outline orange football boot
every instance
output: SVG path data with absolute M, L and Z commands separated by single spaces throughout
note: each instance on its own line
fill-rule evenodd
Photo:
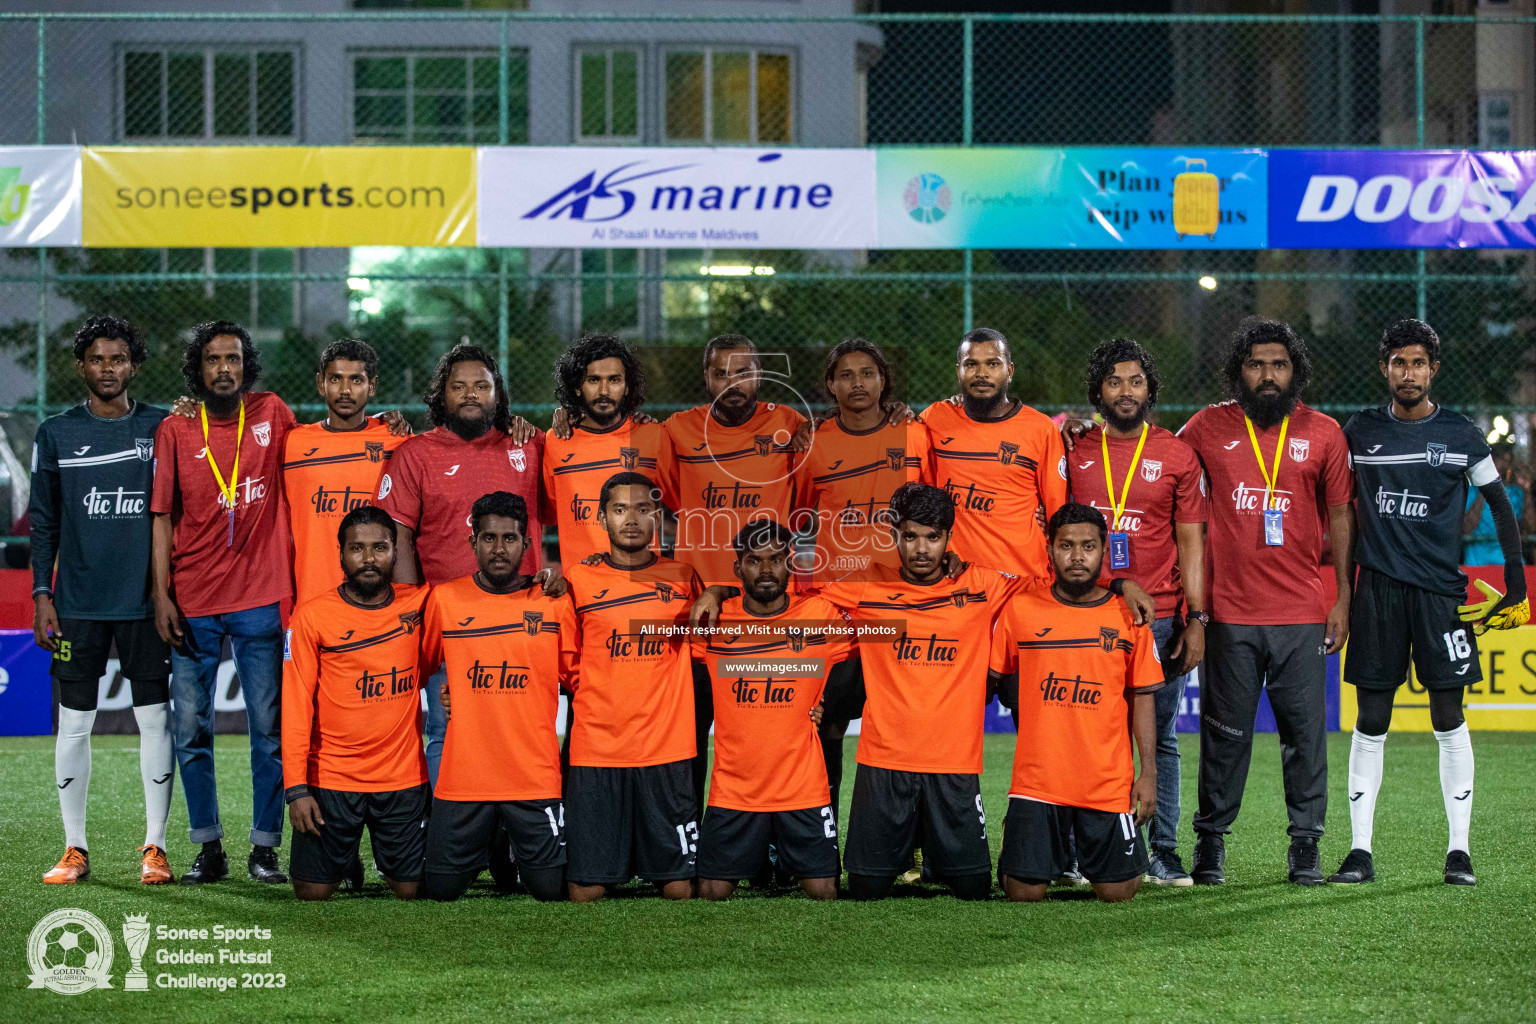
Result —
M 165 851 L 154 845 L 147 845 L 138 849 L 143 855 L 141 869 L 141 883 L 149 885 L 168 884 L 174 882 L 175 878 L 169 866 Z
M 55 866 L 43 876 L 43 882 L 50 884 L 71 884 L 89 877 L 90 871 L 87 850 L 72 846 L 67 848 L 65 854 Z

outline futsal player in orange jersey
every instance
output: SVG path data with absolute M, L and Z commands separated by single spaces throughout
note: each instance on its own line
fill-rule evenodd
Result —
M 372 505 L 348 512 L 339 529 L 340 560 L 346 582 L 301 604 L 294 611 L 286 639 L 282 701 L 282 756 L 284 784 L 293 836 L 290 870 L 296 896 L 304 900 L 327 900 L 355 867 L 364 826 L 368 827 L 374 857 L 388 885 L 401 899 L 414 899 L 421 879 L 428 802 L 426 766 L 420 739 L 420 627 L 427 588 L 391 583 L 395 558 L 395 528 L 390 516 Z
M 408 424 L 396 414 L 392 423 L 368 415 L 367 405 L 377 389 L 378 356 L 372 347 L 359 339 L 343 339 L 328 346 L 322 354 L 315 386 L 327 405 L 327 416 L 318 423 L 294 426 L 286 436 L 282 466 L 283 482 L 294 546 L 293 568 L 297 603 L 333 589 L 344 581 L 336 546 L 336 527 L 350 510 L 371 503 L 393 452 L 412 433 Z
M 693 639 L 693 656 L 710 676 L 715 714 L 715 752 L 709 794 L 698 843 L 699 894 L 710 901 L 728 898 L 741 880 L 755 877 L 775 847 L 779 865 L 795 876 L 811 899 L 835 899 L 840 872 L 836 820 L 812 713 L 821 698 L 830 668 L 854 655 L 850 626 L 833 604 L 814 594 L 788 594 L 794 537 L 782 524 L 760 519 L 744 526 L 736 539 L 736 571 L 743 593 L 724 602 L 715 631 Z M 781 665 L 758 669 L 751 665 L 765 661 Z
M 530 539 L 527 507 L 522 498 L 505 491 L 482 496 L 472 505 L 470 539 L 478 567 L 474 574 L 435 587 L 427 603 L 422 641 L 424 666 L 445 665 L 444 706 L 450 716 L 426 839 L 425 896 L 441 900 L 457 899 L 473 881 L 488 858 L 502 855 L 491 847 L 503 827 L 523 886 L 541 902 L 563 898 L 566 855 L 558 738 L 555 726 L 560 689 L 575 680 L 579 640 L 570 598 L 546 596 L 519 567 Z
M 670 900 L 693 896 L 698 810 L 692 765 L 697 751 L 694 697 L 696 688 L 687 629 L 689 610 L 702 589 L 696 572 L 687 565 L 651 551 L 658 507 L 655 482 L 636 472 L 611 476 L 599 493 L 598 515 L 609 537 L 609 549 L 592 564 L 571 564 L 565 577 L 577 615 L 581 639 L 581 670 L 573 694 L 573 721 L 565 786 L 569 894 L 572 901 L 591 902 L 635 875 L 655 883 Z
M 1134 897 L 1149 863 L 1139 828 L 1155 814 L 1157 802 L 1156 721 L 1153 695 L 1165 682 L 1152 629 L 1136 623 L 1128 610 L 1099 584 L 1107 529 L 1103 514 L 1088 506 L 1069 502 L 1057 511 L 1048 524 L 1055 583 L 1020 594 L 1003 610 L 993 635 L 990 670 L 994 677 L 1018 675 L 1019 728 L 998 872 L 1011 901 L 1042 901 L 1049 882 L 1073 864 L 1067 836 L 1075 835 L 1076 863 L 1100 900 L 1116 903 Z M 1132 739 L 1141 759 L 1141 775 L 1133 775 Z

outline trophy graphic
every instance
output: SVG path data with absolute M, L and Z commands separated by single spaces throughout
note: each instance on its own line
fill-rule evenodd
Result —
M 131 969 L 125 974 L 123 986 L 125 991 L 148 991 L 148 976 L 141 966 L 151 932 L 146 914 L 127 914 L 122 928 L 123 938 L 131 960 Z

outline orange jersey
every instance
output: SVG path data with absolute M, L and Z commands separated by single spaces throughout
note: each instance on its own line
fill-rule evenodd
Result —
M 794 495 L 793 475 L 799 461 L 789 444 L 805 417 L 785 406 L 759 402 L 753 417 L 738 427 L 726 427 L 713 418 L 707 405 L 675 413 L 666 421 L 659 468 L 664 499 L 677 516 L 676 557 L 694 567 L 706 584 L 735 585 L 733 538 L 748 521 L 766 516 L 788 526 Z
M 994 565 L 1034 581 L 1047 582 L 1053 578 L 1044 532 L 1034 516 L 1042 505 L 1047 519 L 1067 500 L 1068 489 L 1064 446 L 1055 424 L 1043 414 L 1025 405 L 1005 419 L 982 422 L 970 419 L 963 407 L 945 401 L 932 404 L 922 416 L 930 434 L 933 482 L 950 494 L 957 510 L 951 546 L 962 558 Z
M 568 597 L 547 598 L 536 585 L 506 595 L 486 592 L 471 575 L 434 587 L 425 609 L 422 645 L 424 666 L 444 665 L 451 708 L 435 795 L 446 800 L 499 802 L 559 798 L 562 789 L 556 722 L 560 687 L 567 686 L 576 674 L 578 646 L 575 612 Z
M 831 800 L 821 743 L 809 713 L 820 699 L 831 666 L 852 656 L 851 629 L 840 610 L 822 597 L 792 595 L 783 613 L 763 618 L 746 611 L 740 596 L 725 601 L 717 630 L 707 637 L 692 640 L 693 657 L 710 672 L 715 720 L 714 760 L 707 802 L 714 807 L 761 812 L 826 807 Z M 761 666 L 764 660 L 782 664 Z
M 341 585 L 344 577 L 340 567 L 337 531 L 343 517 L 354 508 L 371 503 L 394 449 L 407 438 L 393 435 L 381 421 L 370 417 L 362 429 L 354 431 L 330 431 L 321 423 L 296 426 L 287 434 L 282 469 L 294 546 L 293 567 L 298 603 Z
M 1092 606 L 1070 606 L 1058 600 L 1048 587 L 1039 587 L 1018 595 L 1000 615 L 992 640 L 991 670 L 1003 674 L 1019 673 L 1019 720 L 1010 796 L 1115 813 L 1129 812 L 1133 771 L 1128 695 L 1160 688 L 1165 678 L 1150 628 L 1135 625 L 1126 604 L 1111 596 Z
M 927 586 L 908 582 L 896 573 L 872 582 L 829 585 L 818 592 L 846 611 L 861 631 L 858 644 L 867 695 L 857 754 L 858 764 L 910 772 L 978 774 L 983 770 L 982 746 L 987 690 L 987 660 L 994 618 L 1023 581 L 1009 574 L 972 565 L 956 579 L 943 578 Z
M 546 506 L 545 522 L 558 524 L 561 562 L 570 565 L 595 552 L 609 550 L 609 537 L 596 518 L 601 487 L 614 474 L 633 470 L 650 478 L 660 487 L 658 458 L 662 443 L 663 425 L 656 423 L 636 425 L 628 418 L 614 427 L 602 431 L 578 426 L 569 440 L 560 440 L 552 431 L 546 432 L 542 464 L 543 496 Z
M 884 424 L 870 431 L 852 432 L 835 420 L 822 425 L 814 435 L 813 445 L 795 473 L 797 507 L 810 510 L 816 517 L 816 562 L 810 575 L 824 581 L 857 579 L 875 565 L 893 569 L 900 567 L 889 522 L 889 499 L 896 489 L 907 482 L 928 481 L 929 441 L 927 429 L 919 422 L 896 425 Z
M 681 562 L 658 556 L 642 568 L 616 568 L 606 560 L 596 565 L 574 564 L 565 573 L 581 633 L 580 675 L 573 691 L 573 720 L 570 742 L 570 763 L 580 767 L 639 767 L 665 764 L 692 758 L 696 751 L 691 654 L 686 632 L 691 607 L 703 589 L 694 570 Z
M 299 604 L 292 615 L 285 641 L 281 726 L 284 788 L 303 785 L 353 792 L 389 792 L 427 783 L 420 724 L 420 627 L 429 588 L 394 584 L 392 602 L 379 608 L 362 608 L 332 590 Z

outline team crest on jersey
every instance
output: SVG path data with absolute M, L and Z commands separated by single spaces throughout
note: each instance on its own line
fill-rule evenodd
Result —
M 674 596 L 674 591 L 670 584 L 663 583 L 658 583 L 656 589 L 657 596 L 664 603 L 670 603 Z
M 154 443 L 153 438 L 140 438 L 135 440 L 136 450 L 137 457 L 142 461 L 152 461 Z
M 904 469 L 905 465 L 905 448 L 887 448 L 885 451 L 886 460 L 888 468 L 894 472 L 898 472 Z
M 1140 474 L 1145 481 L 1149 483 L 1155 482 L 1160 478 L 1162 470 L 1162 462 L 1155 460 L 1145 460 L 1141 463 Z
M 1118 629 L 1110 627 L 1101 627 L 1099 631 L 1099 640 L 1101 648 L 1106 652 L 1112 653 L 1115 649 L 1118 638 Z
M 791 632 L 787 637 L 791 650 L 795 653 L 799 653 L 803 651 L 806 645 L 807 639 L 803 631 L 799 631 Z
M 515 470 L 520 473 L 524 471 L 526 467 L 526 457 L 524 452 L 521 447 L 507 450 L 510 463 Z
M 1429 466 L 1434 467 L 1439 467 L 1443 465 L 1448 450 L 1446 444 L 1434 443 L 1427 443 L 1426 448 L 1426 460 Z
M 772 437 L 768 435 L 754 435 L 754 445 L 756 453 L 759 457 L 765 457 L 771 454 L 772 448 Z
M 401 626 L 407 635 L 412 635 L 421 624 L 423 620 L 423 614 L 420 609 L 400 614 L 398 618 Z
M 369 462 L 378 463 L 382 461 L 384 450 L 384 442 L 365 442 L 365 452 Z
M 253 436 L 257 443 L 264 447 L 269 446 L 271 438 L 271 429 L 269 421 L 264 421 L 253 426 L 252 430 Z
M 619 453 L 623 469 L 627 471 L 636 469 L 639 453 L 637 448 L 621 447 Z
M 968 593 L 968 589 L 963 589 L 953 593 L 950 597 L 956 608 L 964 608 L 967 600 Z
M 1011 465 L 1018 452 L 1018 444 L 1010 442 L 1003 442 L 999 444 L 998 455 L 1000 463 L 1004 465 Z
M 1292 460 L 1298 463 L 1304 462 L 1308 459 L 1310 443 L 1308 439 L 1302 439 L 1292 438 L 1289 442 L 1289 454 Z
M 543 617 L 543 613 L 538 611 L 525 611 L 523 614 L 523 620 L 525 631 L 529 634 L 537 634 L 540 630 Z

